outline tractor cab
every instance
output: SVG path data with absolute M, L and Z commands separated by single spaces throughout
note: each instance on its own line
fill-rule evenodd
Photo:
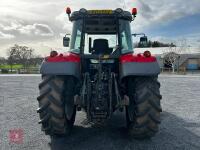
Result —
M 71 11 L 67 10 L 67 14 L 69 15 L 69 19 L 73 22 L 73 27 L 70 44 L 70 52 L 79 55 L 81 60 L 81 71 L 83 75 L 83 85 L 89 89 L 91 89 L 87 92 L 91 93 L 91 98 L 92 104 L 88 107 L 91 111 L 89 112 L 90 120 L 97 121 L 104 120 L 110 117 L 113 110 L 113 106 L 116 106 L 120 102 L 118 89 L 116 84 L 112 90 L 113 83 L 117 83 L 117 79 L 116 74 L 119 74 L 119 60 L 121 55 L 134 52 L 133 51 L 132 36 L 130 26 L 130 22 L 136 17 L 129 12 L 118 8 L 119 9 L 113 10 L 90 10 L 82 9 L 79 11 L 74 12 L 70 15 Z M 116 93 L 117 97 L 113 102 L 111 96 L 109 99 L 109 93 L 108 91 Z M 69 43 L 69 37 L 68 40 L 66 43 Z M 83 96 L 82 99 L 86 99 Z M 93 92 L 89 91 L 93 90 Z M 118 98 L 118 102 L 116 101 Z
M 70 46 L 70 52 L 77 53 L 86 57 L 97 57 L 100 55 L 102 56 L 109 55 L 112 59 L 113 57 L 118 58 L 121 54 L 128 53 L 133 51 L 132 36 L 130 27 L 130 23 L 134 18 L 136 14 L 132 14 L 119 8 L 115 10 L 91 10 L 81 9 L 80 11 L 76 11 L 70 15 L 69 7 L 66 12 L 69 16 L 69 20 L 73 22 L 73 29 L 71 37 Z M 69 41 L 69 38 L 65 37 L 64 40 Z M 64 46 L 69 46 L 67 45 L 64 44 Z M 69 43 L 65 42 L 63 43 Z

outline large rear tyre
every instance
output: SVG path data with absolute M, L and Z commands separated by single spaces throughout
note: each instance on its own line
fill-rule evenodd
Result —
M 76 110 L 74 105 L 72 105 L 72 109 L 73 111 L 71 116 L 67 118 L 66 116 L 65 109 L 66 105 L 67 105 L 66 101 L 69 100 L 73 101 L 74 92 L 69 95 L 72 97 L 64 97 L 66 96 L 68 91 L 72 92 L 71 91 L 75 86 L 72 78 L 70 77 L 53 76 L 45 75 L 47 76 L 42 76 L 42 81 L 39 85 L 40 95 L 37 99 L 39 103 L 39 107 L 37 110 L 38 114 L 39 112 L 40 119 L 39 123 L 42 124 L 42 131 L 44 131 L 46 135 L 66 135 L 70 133 L 73 126 L 75 120 Z
M 131 136 L 137 139 L 141 139 L 150 138 L 154 136 L 158 131 L 159 130 L 160 118 L 160 112 L 162 111 L 160 103 L 160 101 L 162 97 L 160 94 L 159 87 L 160 89 L 160 84 L 157 80 L 157 77 L 137 77 L 133 78 L 129 78 L 128 81 L 128 94 L 130 101 L 130 103 L 126 110 L 127 125 L 129 132 Z

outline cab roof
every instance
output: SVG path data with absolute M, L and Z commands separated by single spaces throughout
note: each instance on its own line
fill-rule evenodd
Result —
M 104 19 L 104 17 L 109 18 L 122 19 L 126 20 L 133 21 L 133 17 L 131 13 L 120 8 L 118 8 L 115 10 L 111 10 L 107 9 L 103 10 L 87 10 L 83 8 L 78 11 L 74 11 L 70 17 L 70 21 L 73 21 L 86 18 L 89 19 L 101 17 L 99 18 L 103 17 Z

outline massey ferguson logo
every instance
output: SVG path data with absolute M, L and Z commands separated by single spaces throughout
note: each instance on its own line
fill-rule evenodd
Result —
M 24 133 L 22 129 L 12 129 L 14 130 L 9 130 L 9 141 L 10 143 L 21 144 L 23 143 Z

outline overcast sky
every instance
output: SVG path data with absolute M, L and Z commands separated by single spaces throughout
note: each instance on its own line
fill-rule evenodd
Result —
M 0 0 L 0 56 L 6 56 L 6 49 L 15 44 L 20 44 L 29 46 L 35 49 L 36 54 L 41 54 L 43 55 L 48 54 L 51 48 L 56 49 L 63 50 L 62 43 L 62 35 L 70 31 L 71 25 L 65 13 L 65 7 L 70 6 L 72 10 L 78 10 L 83 7 L 87 9 L 113 9 L 121 7 L 124 8 L 124 0 L 48 0 L 44 1 L 40 0 Z M 151 40 L 159 40 L 166 42 L 177 41 L 183 39 L 187 39 L 188 45 L 193 45 L 200 47 L 200 0 L 129 0 L 125 0 L 126 5 L 126 9 L 131 11 L 132 7 L 138 7 L 138 14 L 136 20 L 131 24 L 134 32 L 145 32 Z

